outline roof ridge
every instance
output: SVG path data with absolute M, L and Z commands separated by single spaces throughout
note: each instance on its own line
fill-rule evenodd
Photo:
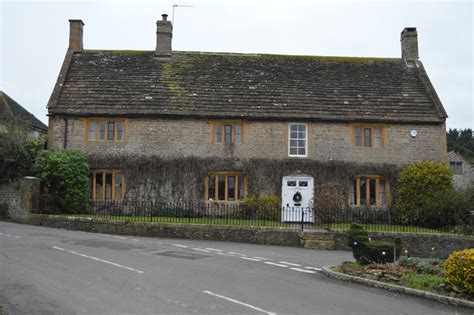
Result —
M 365 60 L 384 61 L 401 61 L 401 58 L 393 57 L 383 57 L 361 56 L 335 56 L 313 55 L 286 54 L 266 53 L 254 53 L 232 52 L 223 52 L 201 51 L 197 51 L 178 50 L 171 52 L 177 54 L 210 55 L 222 56 L 265 57 L 279 57 L 298 58 L 331 59 L 343 61 L 361 61 Z M 85 50 L 76 53 L 88 52 L 105 53 L 118 53 L 129 54 L 138 53 L 136 54 L 154 53 L 154 50 L 134 50 L 132 49 L 128 50 L 116 49 L 118 50 L 110 49 L 83 49 Z

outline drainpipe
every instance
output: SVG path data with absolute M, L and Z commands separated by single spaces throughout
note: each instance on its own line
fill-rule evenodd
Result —
M 66 149 L 67 145 L 67 139 L 68 125 L 68 121 L 66 117 L 64 117 L 65 126 L 64 133 L 64 137 L 63 148 Z

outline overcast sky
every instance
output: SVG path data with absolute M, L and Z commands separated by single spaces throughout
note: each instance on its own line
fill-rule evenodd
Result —
M 46 105 L 56 80 L 68 45 L 69 27 L 68 19 L 82 19 L 84 23 L 84 49 L 154 50 L 156 37 L 156 20 L 161 18 L 161 13 L 168 13 L 171 19 L 173 4 L 188 4 L 194 7 L 179 7 L 175 9 L 173 43 L 173 50 L 290 54 L 341 56 L 400 57 L 400 32 L 405 26 L 417 27 L 420 57 L 449 115 L 447 126 L 453 128 L 474 128 L 473 77 L 473 5 L 471 1 L 393 1 L 355 1 L 241 0 L 219 1 L 215 0 L 163 1 L 12 1 L 0 0 L 0 88 L 44 122 L 48 122 Z

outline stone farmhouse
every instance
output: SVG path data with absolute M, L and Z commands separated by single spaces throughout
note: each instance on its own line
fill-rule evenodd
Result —
M 157 24 L 156 51 L 88 50 L 83 48 L 83 21 L 70 19 L 70 41 L 63 65 L 48 105 L 49 117 L 49 149 L 67 148 L 80 150 L 88 156 L 91 164 L 91 197 L 95 199 L 173 201 L 235 204 L 254 194 L 281 196 L 290 191 L 290 201 L 284 199 L 283 204 L 293 206 L 292 201 L 309 204 L 316 188 L 322 183 L 335 182 L 343 191 L 349 207 L 386 208 L 396 192 L 396 178 L 403 165 L 420 160 L 447 162 L 445 122 L 447 115 L 419 59 L 416 28 L 405 28 L 401 34 L 401 58 L 364 58 L 172 51 L 172 24 L 164 15 Z M 293 192 L 309 188 L 309 194 L 295 200 Z
M 450 151 L 448 154 L 448 162 L 453 172 L 453 182 L 454 186 L 458 189 L 464 189 L 473 184 L 474 182 L 474 167 L 465 159 L 464 159 L 462 155 L 454 151 Z
M 26 133 L 29 138 L 42 141 L 47 139 L 48 127 L 37 118 L 4 92 L 0 90 L 0 132 L 8 131 L 20 129 Z

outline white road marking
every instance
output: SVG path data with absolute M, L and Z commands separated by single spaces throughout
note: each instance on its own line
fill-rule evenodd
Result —
M 140 240 L 136 239 L 130 239 L 133 241 L 137 241 L 138 242 Z
M 297 264 L 284 261 L 279 261 L 279 263 L 285 264 L 293 266 L 302 266 L 299 264 Z
M 305 267 L 303 268 L 314 270 L 319 271 L 323 270 L 321 268 L 313 267 L 307 266 L 309 267 Z
M 211 251 L 222 252 L 222 250 L 218 249 L 210 248 L 206 248 L 206 249 Z
M 188 248 L 188 246 L 179 244 L 171 244 L 174 246 L 182 248 Z
M 247 260 L 256 261 L 260 262 L 262 260 L 258 259 L 247 257 L 240 256 L 239 258 Z
M 314 271 L 304 269 L 296 268 L 291 268 L 289 269 L 293 270 L 306 273 L 314 274 L 316 272 Z
M 261 257 L 256 256 L 252 258 L 263 260 L 269 260 L 269 259 Z
M 191 248 L 194 250 L 200 251 L 208 253 L 210 253 L 210 251 L 208 250 L 203 249 L 199 248 Z
M 95 260 L 101 262 L 105 263 L 118 267 L 122 268 L 142 274 L 143 273 L 145 272 L 143 271 L 129 267 L 122 265 L 109 261 L 105 260 L 95 257 L 83 254 L 70 250 L 66 250 L 66 249 L 54 246 L 52 248 L 57 250 L 66 252 L 83 257 Z
M 260 312 L 264 313 L 268 315 L 276 315 L 276 313 L 267 311 L 255 306 L 236 300 L 232 298 L 217 294 L 207 290 L 202 292 L 205 293 L 234 303 L 247 307 Z
M 5 235 L 6 237 L 17 238 L 18 239 L 22 237 L 14 235 L 0 233 L 0 235 Z
M 280 267 L 284 267 L 285 268 L 289 266 L 281 264 L 280 264 L 272 262 L 266 261 L 268 262 L 263 262 L 266 264 Z
M 229 254 L 238 255 L 242 256 L 246 256 L 247 255 L 239 253 L 233 252 L 226 252 Z
M 225 256 L 233 257 L 237 257 L 234 255 L 225 253 L 219 252 L 217 254 Z
M 113 236 L 114 238 L 123 239 L 128 239 L 125 237 L 117 236 Z

